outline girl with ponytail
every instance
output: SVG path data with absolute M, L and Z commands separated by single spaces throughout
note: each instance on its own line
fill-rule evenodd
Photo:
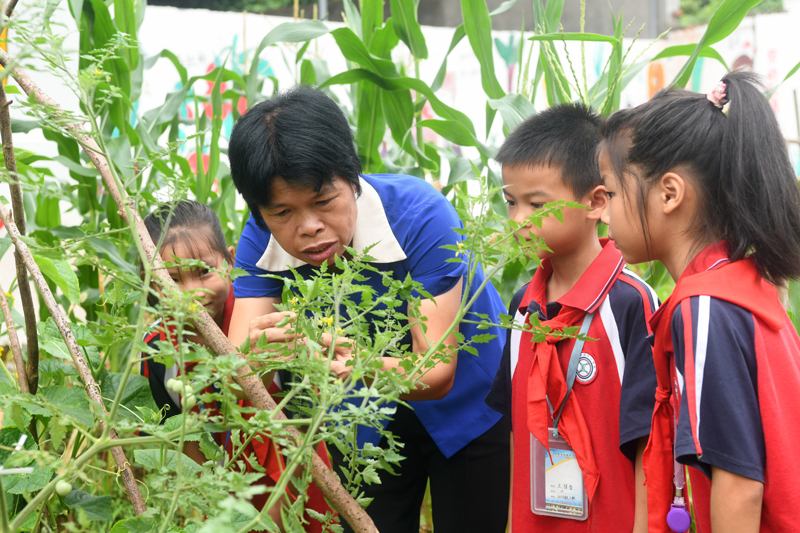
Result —
M 644 455 L 650 533 L 688 530 L 690 522 L 684 499 L 685 471 L 689 472 L 697 531 L 734 532 L 784 532 L 797 530 L 796 509 L 800 507 L 800 464 L 792 456 L 800 437 L 800 406 L 795 398 L 800 386 L 800 340 L 780 302 L 776 288 L 800 276 L 800 192 L 780 129 L 755 74 L 731 71 L 707 96 L 682 90 L 663 90 L 643 106 L 614 113 L 602 126 L 599 164 L 610 201 L 603 218 L 626 261 L 634 263 L 660 259 L 676 282 L 676 289 L 651 320 L 658 385 L 650 439 Z

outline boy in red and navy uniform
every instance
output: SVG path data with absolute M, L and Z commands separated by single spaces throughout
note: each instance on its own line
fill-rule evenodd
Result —
M 689 466 L 696 529 L 700 533 L 711 532 L 709 481 L 713 467 L 764 483 L 760 532 L 787 532 L 800 530 L 792 502 L 800 501 L 798 470 L 791 454 L 800 439 L 797 423 L 800 415 L 794 398 L 800 385 L 800 339 L 779 300 L 776 289 L 762 278 L 751 258 L 729 262 L 727 243 L 721 242 L 707 248 L 693 259 L 680 278 L 672 295 L 651 321 L 656 341 L 655 350 L 660 389 L 673 391 L 665 395 L 653 417 L 654 439 L 669 445 L 674 414 L 670 408 L 678 410 L 678 425 L 675 446 L 678 461 Z M 648 450 L 648 495 L 654 530 L 667 531 L 664 518 L 672 496 L 672 456 Z
M 596 226 L 606 201 L 595 158 L 598 117 L 580 104 L 568 104 L 552 108 L 523 122 L 506 141 L 496 157 L 503 166 L 504 190 L 511 218 L 521 223 L 544 204 L 562 199 L 582 203 L 586 209 L 564 208 L 563 223 L 551 218 L 543 220 L 541 228 L 528 226 L 519 233 L 523 239 L 532 234 L 543 239 L 549 249 L 539 253 L 542 264 L 531 281 L 515 294 L 509 309 L 517 328 L 508 332 L 501 365 L 486 403 L 512 418 L 512 444 L 511 531 L 592 532 L 646 531 L 645 501 L 637 501 L 637 484 L 642 484 L 641 455 L 649 433 L 656 382 L 647 322 L 659 303 L 653 290 L 629 270 L 612 240 L 598 239 Z M 565 404 L 558 425 L 560 434 L 574 450 L 588 496 L 588 522 L 533 513 L 531 449 L 534 437 L 547 447 L 547 428 L 554 426 L 551 408 L 557 410 Z M 586 341 L 578 356 L 574 384 L 569 394 L 566 379 L 575 339 L 549 334 L 544 342 L 533 343 L 532 332 L 520 330 L 536 318 L 555 332 L 581 323 L 591 314 Z

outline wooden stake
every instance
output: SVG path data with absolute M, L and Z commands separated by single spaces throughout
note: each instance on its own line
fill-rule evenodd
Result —
M 20 391 L 24 393 L 29 393 L 28 384 L 25 372 L 25 366 L 21 348 L 14 323 L 11 316 L 11 308 L 2 285 L 0 285 L 0 306 L 4 315 L 4 318 L 8 332 L 9 343 L 13 356 L 17 374 Z M 0 364 L 3 364 L 1 360 Z

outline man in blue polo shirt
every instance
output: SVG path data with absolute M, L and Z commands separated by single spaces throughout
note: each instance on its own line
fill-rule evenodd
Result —
M 229 147 L 232 179 L 252 211 L 239 242 L 235 265 L 251 274 L 234 281 L 236 300 L 228 336 L 235 345 L 269 330 L 277 321 L 269 316 L 280 301 L 283 282 L 261 276 L 266 273 L 289 277 L 291 266 L 304 276 L 345 253 L 345 245 L 360 251 L 375 244 L 369 253 L 378 269 L 402 280 L 409 274 L 434 298 L 421 302 L 420 313 L 426 320 L 426 334 L 413 324 L 409 343 L 413 352 L 425 352 L 429 340 L 441 339 L 455 318 L 465 289 L 471 297 L 484 278 L 480 271 L 470 287 L 465 287 L 466 264 L 448 261 L 454 252 L 440 248 L 463 240 L 453 229 L 463 227 L 451 204 L 425 180 L 399 175 L 362 175 L 349 124 L 338 106 L 322 91 L 297 87 L 254 106 L 235 124 Z M 428 480 L 432 492 L 434 525 L 438 533 L 475 531 L 503 533 L 506 524 L 508 492 L 497 488 L 509 486 L 509 423 L 483 403 L 498 367 L 502 349 L 500 331 L 489 330 L 498 337 L 477 346 L 479 358 L 462 350 L 449 362 L 439 362 L 422 377 L 420 386 L 403 397 L 413 409 L 399 407 L 387 427 L 404 446 L 397 477 L 382 472 L 380 484 L 362 487 L 373 500 L 367 510 L 381 533 L 416 533 L 419 529 L 419 511 Z M 505 308 L 490 283 L 470 311 L 487 315 L 494 320 Z M 385 291 L 380 274 L 365 272 L 365 283 L 380 293 Z M 462 323 L 458 331 L 468 340 L 478 333 L 475 325 Z M 398 359 L 385 357 L 384 368 L 399 368 Z M 457 346 L 455 336 L 449 335 L 444 344 Z M 344 459 L 332 448 L 335 465 Z

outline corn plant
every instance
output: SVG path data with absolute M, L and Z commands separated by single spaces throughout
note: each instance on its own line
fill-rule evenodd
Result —
M 537 107 L 579 99 L 607 115 L 619 108 L 622 89 L 651 61 L 669 57 L 689 57 L 673 84 L 685 87 L 698 56 L 724 61 L 712 46 L 732 33 L 756 1 L 724 0 L 697 45 L 672 46 L 649 58 L 647 49 L 636 57 L 622 44 L 631 23 L 614 12 L 614 35 L 560 32 L 563 0 L 533 0 L 536 31 L 532 39 L 519 38 L 517 92 L 506 92 L 496 76 L 491 21 L 519 0 L 509 0 L 490 12 L 484 0 L 460 0 L 465 23 L 456 27 L 447 53 L 433 80 L 422 80 L 419 66 L 429 53 L 413 0 L 389 0 L 391 16 L 384 21 L 383 0 L 343 1 L 347 25 L 332 30 L 321 21 L 285 22 L 266 34 L 245 67 L 231 59 L 207 74 L 193 77 L 168 49 L 146 58 L 136 36 L 144 16 L 144 1 L 71 0 L 67 5 L 75 27 L 64 29 L 49 23 L 57 3 L 30 5 L 23 0 L 13 18 L 3 17 L 16 52 L 5 64 L 5 75 L 35 57 L 77 95 L 81 108 L 61 111 L 18 80 L 3 89 L 29 119 L 3 119 L 8 106 L 0 102 L 5 171 L 21 236 L 0 239 L 0 256 L 25 246 L 54 300 L 35 316 L 28 297 L 8 302 L 11 328 L 26 333 L 28 352 L 15 356 L 17 375 L 0 372 L 0 465 L 30 473 L 0 475 L 0 531 L 225 531 L 277 530 L 271 519 L 251 506 L 254 475 L 244 473 L 239 456 L 226 461 L 212 443 L 211 432 L 230 431 L 237 451 L 259 432 L 268 432 L 285 447 L 288 466 L 306 466 L 269 489 L 269 502 L 278 502 L 287 486 L 307 487 L 314 446 L 323 441 L 351 452 L 353 468 L 343 483 L 357 501 L 378 468 L 391 468 L 403 450 L 353 450 L 352 424 L 376 425 L 413 381 L 376 370 L 376 360 L 382 353 L 406 357 L 405 365 L 421 372 L 446 355 L 435 348 L 419 356 L 400 353 L 397 346 L 407 327 L 390 313 L 383 318 L 378 336 L 367 336 L 363 319 L 379 303 L 393 309 L 417 288 L 413 281 L 392 282 L 384 302 L 362 300 L 351 282 L 370 266 L 366 256 L 337 264 L 338 270 L 293 283 L 282 306 L 302 313 L 294 327 L 313 342 L 296 347 L 292 361 L 279 361 L 259 355 L 268 345 L 240 347 L 252 360 L 263 359 L 263 370 L 287 369 L 303 377 L 278 402 L 296 413 L 290 421 L 264 410 L 255 413 L 233 407 L 216 417 L 189 412 L 162 424 L 145 379 L 133 372 L 142 356 L 165 362 L 198 363 L 187 384 L 205 401 L 233 406 L 237 386 L 225 377 L 242 371 L 243 360 L 198 345 L 165 343 L 156 354 L 140 342 L 152 316 L 169 316 L 178 336 L 198 316 L 190 294 L 169 293 L 153 308 L 146 301 L 157 272 L 129 215 L 149 212 L 161 200 L 191 197 L 210 204 L 219 215 L 228 243 L 235 243 L 249 214 L 239 209 L 224 155 L 223 118 L 226 108 L 238 119 L 240 111 L 279 90 L 278 81 L 261 68 L 261 59 L 282 57 L 295 68 L 295 80 L 332 91 L 351 119 L 364 172 L 397 172 L 439 181 L 467 227 L 464 261 L 482 264 L 507 300 L 539 263 L 517 247 L 500 193 L 501 181 L 491 164 L 496 148 L 487 140 L 498 115 L 504 132 L 510 132 Z M 449 53 L 466 38 L 480 67 L 487 125 L 479 132 L 466 114 L 436 96 L 444 81 Z M 323 332 L 355 339 L 365 349 L 349 381 L 336 381 L 327 372 L 318 341 Z M 157 60 L 172 63 L 181 84 L 153 109 L 138 108 L 143 82 Z M 602 42 L 611 48 L 606 68 L 593 84 L 586 77 L 585 58 L 568 57 L 566 42 Z M 143 514 L 124 504 L 123 471 L 107 454 L 115 445 L 125 450 L 148 509 Z M 349 68 L 332 74 L 324 62 L 306 56 L 311 41 L 330 32 Z M 50 158 L 11 145 L 11 135 L 37 128 L 59 153 Z M 102 153 L 113 182 L 131 202 L 118 204 L 93 162 Z M 295 532 L 303 526 L 303 501 L 284 509 L 284 529 Z M 671 288 L 663 267 L 652 264 L 646 274 L 663 298 Z M 199 465 L 180 453 L 186 441 L 198 441 L 207 461 Z M 79 51 L 63 49 L 65 31 L 79 32 Z M 86 395 L 87 381 L 96 383 L 106 413 Z M 407 47 L 413 67 L 394 62 L 392 52 Z M 353 387 L 355 381 L 369 373 L 377 377 L 366 390 Z M 198 81 L 214 85 L 209 98 L 192 91 Z M 64 204 L 81 222 L 67 226 L 61 221 Z M 423 138 L 427 127 L 447 142 L 440 146 Z M 342 303 L 346 313 L 324 313 L 332 299 Z M 86 362 L 88 375 L 78 375 L 74 351 Z M 23 265 L 21 277 L 5 290 L 30 284 Z M 476 321 L 465 300 L 458 318 Z M 180 150 L 190 145 L 197 155 L 196 167 Z M 355 406 L 343 414 L 330 408 L 344 402 Z M 303 427 L 306 437 L 299 442 L 289 428 Z M 536 103 L 537 88 L 543 84 L 547 102 Z M 551 206 L 535 216 L 548 216 L 564 206 Z M 422 119 L 424 106 L 429 106 L 436 118 Z M 121 437 L 112 441 L 104 425 L 114 429 Z M 336 528 L 331 515 L 318 518 Z

